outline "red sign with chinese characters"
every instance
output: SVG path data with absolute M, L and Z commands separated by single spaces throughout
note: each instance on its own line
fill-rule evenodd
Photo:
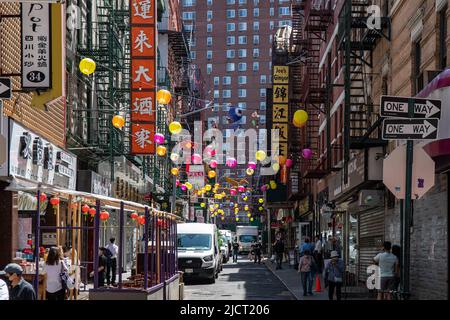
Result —
M 156 24 L 157 9 L 156 8 L 156 0 L 130 0 L 130 7 L 131 35 L 130 43 L 131 59 L 131 106 L 130 104 L 132 134 L 131 153 L 135 155 L 143 155 L 154 154 L 155 148 L 153 139 L 155 132 L 155 109 L 156 67 L 157 63 L 156 58 L 157 35 Z

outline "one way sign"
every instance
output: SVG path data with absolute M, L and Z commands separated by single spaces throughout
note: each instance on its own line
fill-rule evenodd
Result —
M 0 78 L 0 99 L 11 99 L 11 79 L 9 78 Z
M 414 112 L 412 117 L 409 116 L 409 111 L 408 102 L 409 98 L 405 97 L 387 96 L 381 96 L 381 116 L 384 117 L 412 118 L 434 118 L 441 119 L 441 100 L 424 99 L 416 98 L 412 98 L 414 102 Z
M 408 119 L 388 118 L 383 121 L 383 140 L 433 140 L 437 138 L 439 119 Z

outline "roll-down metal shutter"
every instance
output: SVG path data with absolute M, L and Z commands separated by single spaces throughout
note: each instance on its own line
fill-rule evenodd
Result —
M 364 212 L 359 215 L 359 254 L 359 280 L 365 282 L 367 279 L 367 266 L 374 264 L 373 259 L 377 253 L 379 253 L 381 249 L 384 237 L 384 208 L 378 208 Z

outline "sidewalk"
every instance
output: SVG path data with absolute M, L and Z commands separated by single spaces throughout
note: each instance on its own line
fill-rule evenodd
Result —
M 276 263 L 271 262 L 269 259 L 264 259 L 263 261 L 266 266 L 283 284 L 295 297 L 298 300 L 312 301 L 313 300 L 328 300 L 327 292 L 323 286 L 323 281 L 321 281 L 322 285 L 322 292 L 315 292 L 315 280 L 314 278 L 313 292 L 313 296 L 303 296 L 303 291 L 301 283 L 300 274 L 291 266 L 286 263 L 282 263 L 282 270 L 276 270 Z

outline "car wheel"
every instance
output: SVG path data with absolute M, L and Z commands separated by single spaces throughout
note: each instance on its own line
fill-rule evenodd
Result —
M 212 284 L 216 283 L 215 282 L 216 276 L 213 276 L 210 280 L 209 278 L 209 283 Z

